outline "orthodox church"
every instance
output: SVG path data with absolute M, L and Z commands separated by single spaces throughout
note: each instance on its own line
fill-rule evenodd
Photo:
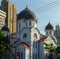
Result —
M 17 37 L 18 37 L 18 41 L 16 42 L 16 46 L 17 48 L 16 48 L 16 53 L 17 55 L 16 55 L 16 59 L 44 59 L 44 47 L 43 47 L 43 41 L 40 40 L 40 33 L 39 30 L 37 29 L 36 24 L 37 24 L 37 20 L 36 20 L 36 17 L 35 14 L 27 7 L 17 15 L 18 21 L 17 21 L 17 27 L 18 29 L 17 29 Z M 19 40 L 20 40 L 20 42 L 23 42 L 24 44 L 23 45 L 22 44 L 19 44 Z M 26 47 L 26 48 L 25 48 Z M 17 53 L 18 53 L 18 54 Z
M 10 38 L 10 42 L 11 40 L 10 44 L 14 45 L 16 48 L 13 49 L 13 53 L 14 53 L 16 59 L 44 59 L 44 49 L 43 40 L 40 40 L 40 33 L 37 27 L 36 28 L 37 22 L 36 17 L 34 13 L 27 7 L 17 15 L 17 31 L 13 36 L 13 38 Z M 10 35 L 9 32 L 9 28 L 5 25 L 2 29 L 3 32 L 5 36 L 9 35 Z M 11 56 L 9 58 L 11 59 L 12 58 L 12 54 L 8 55 Z M 9 36 L 9 37 L 10 37 L 11 36 Z

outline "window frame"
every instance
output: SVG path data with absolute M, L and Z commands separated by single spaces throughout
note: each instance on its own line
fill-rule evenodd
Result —
M 27 33 L 24 33 L 23 36 L 23 38 L 27 38 Z

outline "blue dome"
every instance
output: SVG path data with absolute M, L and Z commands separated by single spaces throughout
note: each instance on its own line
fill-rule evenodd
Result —
M 24 19 L 26 20 L 29 19 L 36 20 L 36 17 L 34 13 L 27 7 L 16 16 L 18 16 L 18 20 L 21 19 L 25 18 Z
M 7 25 L 5 25 L 2 27 L 2 31 L 8 31 L 9 33 L 9 29 Z
M 46 25 L 45 30 L 53 30 L 53 27 L 50 23 L 50 21 L 47 26 Z

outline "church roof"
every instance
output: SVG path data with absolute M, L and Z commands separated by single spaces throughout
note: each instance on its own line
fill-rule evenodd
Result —
M 18 16 L 18 20 L 21 19 L 25 18 L 24 19 L 26 20 L 29 19 L 36 20 L 36 17 L 34 13 L 27 7 L 25 9 L 20 12 L 17 16 Z
M 53 27 L 50 22 L 49 22 L 47 26 L 46 25 L 45 30 L 49 30 L 52 29 L 53 31 Z
M 9 31 L 9 29 L 7 25 L 5 25 L 2 27 L 2 31 Z

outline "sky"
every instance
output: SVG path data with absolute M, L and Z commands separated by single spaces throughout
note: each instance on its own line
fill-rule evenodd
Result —
M 40 33 L 45 34 L 45 30 L 44 30 L 46 26 L 49 22 L 50 20 L 50 22 L 54 27 L 58 24 L 60 24 L 60 1 L 58 0 L 10 0 L 12 3 L 16 5 L 17 9 L 17 13 L 21 12 L 24 8 L 25 10 L 25 8 L 27 5 L 29 9 L 30 9 L 35 13 L 37 21 L 37 27 L 40 31 Z M 1 2 L 1 0 L 0 0 L 0 4 Z M 56 1 L 56 2 L 55 3 L 55 1 Z

